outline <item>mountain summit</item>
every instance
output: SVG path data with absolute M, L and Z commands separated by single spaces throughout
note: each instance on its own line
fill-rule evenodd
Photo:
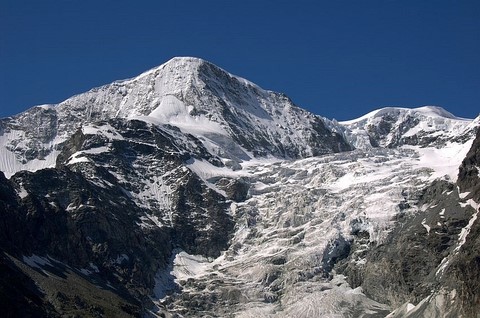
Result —
M 438 106 L 426 106 L 412 109 L 397 107 L 387 107 L 373 111 L 357 119 L 339 123 L 348 129 L 345 130 L 346 137 L 355 148 L 376 147 L 386 147 L 391 148 L 406 145 L 421 145 L 426 146 L 435 144 L 439 146 L 444 145 L 450 140 L 457 138 L 462 138 L 465 134 L 471 136 L 472 128 L 469 124 L 472 120 L 457 117 Z
M 175 126 L 184 132 L 200 137 L 208 148 L 221 153 L 222 157 L 238 162 L 249 158 L 272 156 L 282 158 L 299 158 L 352 149 L 331 121 L 297 107 L 285 95 L 265 90 L 248 81 L 230 74 L 214 65 L 201 59 L 187 57 L 173 59 L 132 79 L 112 83 L 75 96 L 57 105 L 46 105 L 34 107 L 19 115 L 0 121 L 1 136 L 0 145 L 6 149 L 0 162 L 0 169 L 9 176 L 17 171 L 25 169 L 32 171 L 46 167 L 52 167 L 60 150 L 72 131 L 91 123 L 115 118 L 136 119 L 156 124 Z
M 175 58 L 132 79 L 115 82 L 75 96 L 59 104 L 37 106 L 15 116 L 0 120 L 0 303 L 4 316 L 63 317 L 200 317 L 477 317 L 480 304 L 479 250 L 480 118 L 473 120 L 459 118 L 438 107 L 428 106 L 412 109 L 388 106 L 346 123 L 329 120 L 299 108 L 285 95 L 269 91 L 198 58 Z

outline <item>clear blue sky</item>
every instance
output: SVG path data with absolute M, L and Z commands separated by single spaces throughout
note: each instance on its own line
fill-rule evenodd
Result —
M 194 56 L 206 59 L 234 74 L 244 77 L 267 89 L 286 93 L 297 105 L 329 118 L 350 119 L 382 106 L 405 106 L 440 105 L 458 116 L 474 118 L 480 111 L 480 0 L 314 0 L 278 1 L 246 0 L 239 1 L 219 0 L 204 1 L 44 0 L 0 0 L 0 117 L 15 114 L 37 104 L 57 103 L 73 95 L 116 80 L 132 77 L 175 56 Z

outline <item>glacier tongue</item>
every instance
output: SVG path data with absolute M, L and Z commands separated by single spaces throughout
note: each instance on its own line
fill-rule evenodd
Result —
M 392 309 L 370 299 L 359 289 L 351 289 L 342 276 L 332 272 L 333 265 L 350 253 L 350 245 L 354 239 L 363 238 L 363 247 L 357 248 L 350 260 L 358 266 L 364 264 L 363 254 L 370 246 L 382 243 L 392 228 L 394 218 L 400 214 L 412 215 L 418 212 L 415 202 L 417 193 L 437 177 L 451 178 L 441 174 L 450 166 L 458 166 L 463 158 L 459 156 L 453 161 L 444 161 L 429 155 L 436 154 L 437 148 L 426 149 L 413 146 L 394 149 L 378 148 L 348 152 L 292 161 L 283 161 L 244 163 L 242 171 L 236 176 L 248 177 L 251 184 L 248 200 L 231 204 L 231 212 L 236 222 L 236 231 L 228 250 L 217 259 L 201 263 L 201 270 L 189 270 L 195 275 L 185 276 L 177 263 L 173 265 L 173 274 L 182 294 L 174 293 L 157 300 L 159 311 L 167 310 L 191 316 L 185 299 L 202 299 L 207 303 L 205 312 L 214 315 L 225 315 L 223 307 L 210 303 L 208 299 L 216 299 L 218 303 L 228 304 L 229 312 L 234 308 L 235 317 L 282 317 L 286 316 L 307 317 L 327 317 L 354 312 L 380 316 L 386 316 Z M 215 173 L 225 175 L 220 168 L 209 169 L 205 163 L 196 163 L 189 167 L 206 181 L 213 178 Z M 470 143 L 454 145 L 462 155 L 470 147 Z M 426 165 L 427 160 L 433 162 L 437 159 L 435 170 Z M 187 260 L 194 260 L 194 256 L 185 256 Z

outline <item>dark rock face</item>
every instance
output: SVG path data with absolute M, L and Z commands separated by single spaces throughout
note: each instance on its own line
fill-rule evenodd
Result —
M 95 271 L 96 279 L 112 285 L 118 290 L 142 302 L 148 301 L 157 271 L 165 268 L 174 248 L 180 248 L 192 254 L 216 257 L 226 248 L 234 225 L 228 213 L 229 205 L 226 198 L 206 186 L 184 163 L 194 156 L 221 166 L 220 161 L 210 155 L 194 137 L 175 138 L 176 130 L 166 130 L 138 121 L 115 120 L 97 124 L 96 128 L 107 127 L 119 138 L 112 141 L 101 134 L 85 134 L 80 130 L 65 144 L 64 151 L 57 159 L 57 168 L 40 170 L 36 172 L 19 172 L 8 180 L 0 173 L 0 216 L 0 248 L 20 258 L 24 255 L 47 255 L 63 262 L 74 268 Z M 140 201 L 141 194 L 152 187 L 156 180 L 163 182 L 172 190 L 168 206 L 159 206 L 157 202 Z M 231 195 L 240 201 L 247 191 L 242 182 L 226 181 L 234 185 Z M 74 163 L 75 157 L 83 155 L 85 159 Z M 169 179 L 159 179 L 158 176 L 167 174 Z M 108 146 L 110 151 L 102 152 Z
M 235 202 L 242 202 L 247 198 L 249 189 L 250 189 L 250 185 L 249 181 L 245 178 L 232 179 L 228 178 L 221 178 L 214 183 L 221 189 L 225 191 L 225 193 L 229 199 Z
M 139 222 L 138 216 L 143 212 L 119 189 L 103 189 L 88 182 L 82 175 L 64 168 L 42 170 L 35 173 L 19 173 L 11 180 L 14 187 L 23 187 L 30 194 L 19 201 L 19 208 L 16 212 L 16 227 L 6 229 L 5 234 L 11 239 L 8 245 L 15 246 L 15 254 L 32 255 L 49 255 L 77 268 L 88 268 L 90 264 L 95 264 L 109 281 L 130 285 L 132 293 L 138 295 L 145 286 L 153 285 L 153 275 L 151 271 L 165 263 L 171 248 L 168 229 L 154 228 L 148 231 L 143 231 L 135 225 Z M 120 264 L 114 260 L 123 254 L 128 255 L 128 260 Z
M 2 317 L 61 317 L 51 305 L 43 299 L 43 295 L 33 280 L 15 266 L 15 265 L 2 251 L 0 254 L 0 270 L 2 274 L 0 276 L 0 306 L 2 309 Z
M 387 303 L 397 306 L 407 301 L 417 303 L 429 294 L 434 285 L 429 279 L 434 273 L 436 268 L 448 253 L 462 227 L 466 225 L 464 221 L 465 216 L 460 207 L 450 206 L 456 209 L 456 213 L 452 212 L 445 216 L 441 226 L 432 226 L 428 233 L 422 223 L 435 224 L 440 221 L 439 213 L 441 209 L 429 209 L 425 214 L 421 213 L 401 221 L 401 225 L 397 226 L 386 241 L 382 245 L 375 247 L 369 251 L 366 257 L 366 263 L 362 269 L 358 267 L 350 267 L 345 272 L 349 277 L 356 278 L 350 281 L 355 286 L 361 285 L 367 295 L 380 302 Z M 424 205 L 426 201 L 431 203 L 432 193 L 442 193 L 446 190 L 453 191 L 453 186 L 441 181 L 428 189 L 421 200 Z
M 318 118 L 315 118 L 312 126 L 314 131 L 311 134 L 309 140 L 310 144 L 315 150 L 313 154 L 314 156 L 318 156 L 324 154 L 332 152 L 343 152 L 353 150 L 353 147 L 347 143 L 341 135 L 335 132 L 330 131 L 325 125 L 324 122 Z
M 141 304 L 130 297 L 121 290 L 115 289 L 110 285 L 105 283 L 100 276 L 85 275 L 49 257 L 41 258 L 34 256 L 30 258 L 29 265 L 25 264 L 25 257 L 22 261 L 2 251 L 0 261 L 0 267 L 2 271 L 0 277 L 0 301 L 3 317 L 126 317 L 141 317 Z
M 473 223 L 466 241 L 456 256 L 452 261 L 445 275 L 445 284 L 451 289 L 455 289 L 459 292 L 457 306 L 460 312 L 464 313 L 466 317 L 479 317 L 480 299 L 480 221 L 478 217 Z M 471 148 L 459 169 L 458 181 L 457 183 L 462 192 L 470 192 L 464 199 L 472 199 L 479 204 L 480 200 L 480 171 L 478 170 L 480 166 L 480 129 L 478 129 L 476 137 Z
M 362 286 L 366 295 L 380 302 L 390 304 L 395 308 L 406 302 L 416 304 L 432 294 L 433 290 L 437 291 L 446 286 L 451 290 L 455 289 L 463 291 L 463 301 L 469 305 L 459 305 L 456 312 L 467 314 L 467 317 L 476 317 L 471 315 L 471 311 L 478 306 L 478 275 L 478 257 L 479 253 L 476 243 L 478 239 L 478 225 L 472 228 L 467 240 L 470 244 L 465 243 L 458 254 L 454 252 L 460 232 L 466 226 L 474 211 L 470 208 L 463 208 L 454 202 L 461 201 L 453 185 L 446 183 L 433 184 L 426 192 L 423 203 L 427 200 L 433 208 L 429 208 L 426 212 L 399 222 L 399 224 L 390 235 L 386 242 L 368 251 L 366 255 L 366 263 L 363 267 L 349 266 L 343 271 L 349 278 L 350 283 L 354 286 Z M 454 261 L 450 263 L 442 277 L 438 272 L 443 260 L 453 257 Z M 445 191 L 452 192 L 447 198 L 443 198 Z M 431 192 L 435 193 L 433 197 L 427 198 Z M 472 279 L 464 278 L 467 273 Z
M 367 128 L 367 132 L 368 130 L 370 140 L 374 141 L 374 144 L 378 146 L 381 142 L 385 140 L 388 135 L 392 132 L 392 129 L 397 119 L 392 116 L 388 115 L 387 115 L 383 117 L 382 118 L 378 124 L 379 125 L 368 125 Z
M 480 308 L 480 288 L 479 284 L 480 280 L 480 221 L 473 224 L 467 240 L 451 263 L 445 274 L 444 283 L 449 290 L 458 290 L 458 299 L 454 306 L 458 308 L 458 312 L 463 313 L 467 317 L 479 317 L 480 315 L 478 308 Z
M 405 316 L 412 317 L 422 317 L 434 315 L 445 317 L 479 317 L 480 295 L 480 248 L 480 224 L 476 216 L 478 212 L 467 201 L 472 198 L 475 202 L 480 202 L 478 191 L 480 181 L 476 169 L 479 163 L 480 138 L 477 133 L 477 137 L 461 166 L 457 185 L 442 181 L 435 182 L 418 195 L 418 205 L 424 211 L 411 216 L 407 215 L 397 220 L 397 225 L 383 244 L 369 249 L 365 255 L 366 261 L 363 266 L 355 266 L 348 260 L 337 265 L 337 270 L 347 275 L 352 286 L 362 286 L 366 295 L 380 302 L 390 304 L 395 308 L 407 302 L 417 304 L 423 301 L 417 310 Z M 459 237 L 462 232 L 468 233 L 463 243 Z M 354 249 L 362 239 L 357 236 L 353 245 Z M 469 195 L 459 194 L 458 189 Z
M 18 202 L 16 193 L 10 181 L 5 178 L 3 172 L 0 172 L 0 212 L 2 216 L 0 220 L 0 244 L 2 244 L 2 248 L 12 251 L 14 251 L 16 247 L 14 242 L 18 235 L 22 235 L 23 228 L 22 224 L 23 220 L 20 206 Z
M 326 273 L 330 273 L 336 263 L 348 257 L 351 250 L 351 243 L 343 238 L 345 237 L 340 236 L 335 240 L 330 243 L 325 250 L 323 254 L 322 259 L 323 271 Z
M 172 234 L 173 241 L 181 248 L 190 254 L 212 257 L 218 257 L 221 251 L 227 247 L 228 239 L 233 229 L 233 221 L 224 212 L 229 208 L 224 198 L 214 191 L 201 191 L 202 185 L 198 179 L 191 177 L 185 184 L 179 187 L 178 191 L 174 197 L 175 214 L 172 220 L 173 233 Z M 204 230 L 210 227 L 212 230 Z
M 468 152 L 459 169 L 458 180 L 458 184 L 462 192 L 470 192 L 470 195 L 467 197 L 472 197 L 476 202 L 480 201 L 480 159 L 480 129 L 477 129 L 476 139 L 475 139 L 469 152 Z
M 58 127 L 58 120 L 56 111 L 54 109 L 38 107 L 17 116 L 14 121 L 10 118 L 2 120 L 2 134 L 5 132 L 9 132 L 12 130 L 23 130 L 27 140 L 23 139 L 12 140 L 7 146 L 7 149 L 15 154 L 20 161 L 25 162 L 35 159 L 44 159 L 53 149 L 53 147 L 44 145 L 53 140 L 56 136 Z

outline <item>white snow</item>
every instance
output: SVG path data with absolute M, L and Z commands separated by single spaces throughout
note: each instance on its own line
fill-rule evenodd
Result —
M 38 105 L 34 107 L 40 108 L 45 110 L 52 109 L 56 106 L 52 104 L 44 104 L 42 105 Z
M 46 265 L 54 267 L 53 266 L 53 265 L 47 257 L 43 257 L 33 254 L 30 256 L 23 256 L 23 262 L 30 266 L 35 268 L 42 269 L 42 267 L 46 266 Z
M 469 234 L 474 223 L 477 219 L 480 211 L 480 204 L 471 199 L 464 203 L 459 203 L 463 207 L 470 205 L 475 211 L 470 219 L 468 223 L 460 232 L 456 246 L 454 250 L 454 255 L 458 254 L 461 248 L 465 244 L 468 234 Z M 450 257 L 445 257 L 442 261 L 437 270 L 435 275 L 442 275 L 450 262 Z
M 220 176 L 227 177 L 238 177 L 250 175 L 246 172 L 241 170 L 234 171 L 227 167 L 218 167 L 205 160 L 201 160 L 193 158 L 186 163 L 187 167 L 201 178 L 206 181 L 211 178 Z
M 421 223 L 423 227 L 427 230 L 427 234 L 431 233 L 430 232 L 431 227 L 430 226 L 426 224 L 426 219 L 423 219 Z
M 176 253 L 173 263 L 173 271 L 170 273 L 178 280 L 185 280 L 189 278 L 200 276 L 205 274 L 209 268 L 209 264 L 208 260 L 201 256 L 191 255 L 183 251 L 179 251 L 181 252 Z
M 475 212 L 470 219 L 468 224 L 460 232 L 457 245 L 454 251 L 457 252 L 459 251 L 466 241 L 466 238 L 470 232 L 474 222 L 477 220 L 479 212 L 479 207 L 480 205 L 470 198 L 467 202 L 467 203 L 475 209 Z
M 410 303 L 408 303 L 406 309 L 407 313 L 408 312 L 415 308 L 415 305 Z
M 363 121 L 380 115 L 386 110 L 390 110 L 392 108 L 384 108 L 380 109 L 374 110 L 362 116 L 355 119 L 343 121 L 338 122 L 343 125 L 349 125 Z
M 424 106 L 422 107 L 414 108 L 413 111 L 421 113 L 426 116 L 435 117 L 441 117 L 445 118 L 458 120 L 471 121 L 471 119 L 460 118 L 460 117 L 455 116 L 441 107 L 435 106 Z
M 100 135 L 105 137 L 109 140 L 124 140 L 124 138 L 109 124 L 107 124 L 103 123 L 102 125 L 88 124 L 83 126 L 82 129 L 82 133 L 86 135 Z
M 86 157 L 78 157 L 78 155 L 73 155 L 69 158 L 71 158 L 67 163 L 67 165 L 71 165 L 73 164 L 85 162 L 86 163 L 92 162 Z
M 419 168 L 433 169 L 433 173 L 431 174 L 430 179 L 444 178 L 445 177 L 452 182 L 456 182 L 458 175 L 458 169 L 462 161 L 465 157 L 471 147 L 473 139 L 464 144 L 456 143 L 449 143 L 442 148 L 425 148 L 409 146 L 405 146 L 402 148 L 414 150 L 419 156 L 415 164 Z
M 85 150 L 79 151 L 71 155 L 68 160 L 66 164 L 71 165 L 76 163 L 87 162 L 87 163 L 92 161 L 87 157 L 83 155 L 95 154 L 99 154 L 104 153 L 109 151 L 109 148 L 105 146 L 101 146 L 103 147 L 98 147 Z
M 222 135 L 228 135 L 219 123 L 213 121 L 202 115 L 191 115 L 194 106 L 187 106 L 174 95 L 166 95 L 161 100 L 160 105 L 151 112 L 148 116 L 148 121 L 155 122 L 158 124 L 169 124 L 178 127 L 185 133 L 190 133 L 194 135 L 204 135 L 210 133 L 214 133 Z M 137 117 L 137 118 L 145 120 L 145 117 Z
M 17 172 L 22 170 L 35 171 L 45 168 L 54 167 L 56 163 L 56 159 L 61 150 L 56 149 L 55 145 L 65 141 L 66 137 L 57 137 L 48 143 L 41 145 L 46 149 L 51 149 L 50 153 L 42 159 L 35 159 L 25 162 L 19 159 L 14 152 L 10 151 L 9 148 L 13 140 L 16 144 L 15 148 L 20 149 L 28 148 L 27 144 L 29 140 L 23 131 L 15 130 L 13 129 L 0 135 L 0 171 L 4 172 L 5 176 L 9 178 Z
M 459 198 L 462 199 L 466 198 L 470 193 L 471 192 L 459 192 Z M 457 188 L 459 189 L 458 186 Z
M 438 267 L 438 268 L 435 274 L 436 276 L 443 275 L 443 273 L 449 264 L 449 260 L 450 261 L 448 257 L 446 257 L 442 259 L 442 261 Z
M 20 188 L 19 191 L 17 191 L 18 196 L 22 199 L 26 198 L 29 194 L 28 193 L 22 184 L 20 184 Z
M 155 281 L 154 294 L 156 298 L 160 300 L 166 296 L 168 292 L 175 290 L 177 287 L 179 282 L 194 278 L 199 278 L 211 271 L 211 263 L 206 258 L 199 256 L 191 255 L 180 249 L 174 249 L 170 264 L 167 269 L 158 271 L 155 277 Z
M 208 281 L 211 273 L 221 276 L 225 287 L 234 284 L 249 301 L 249 305 L 234 314 L 239 317 L 249 317 L 263 313 L 275 313 L 271 315 L 319 316 L 333 314 L 345 310 L 336 305 L 336 300 L 354 301 L 345 295 L 359 295 L 355 299 L 365 306 L 375 306 L 358 290 L 353 290 L 346 286 L 339 287 L 331 283 L 326 291 L 311 291 L 308 281 L 285 288 L 280 311 L 262 301 L 263 284 L 253 286 L 251 282 L 262 282 L 269 277 L 273 268 L 269 260 L 276 255 L 286 258 L 285 273 L 280 276 L 280 284 L 290 284 L 299 275 L 319 266 L 325 248 L 339 235 L 349 239 L 353 220 L 362 220 L 361 227 L 370 234 L 371 243 L 377 244 L 382 242 L 391 229 L 393 217 L 400 211 L 397 203 L 406 199 L 403 192 L 414 193 L 438 177 L 454 181 L 458 172 L 458 167 L 471 145 L 471 140 L 463 144 L 448 142 L 443 148 L 406 146 L 395 149 L 376 148 L 292 161 L 267 160 L 245 161 L 241 163 L 242 169 L 237 171 L 224 167 L 217 167 L 205 160 L 191 159 L 186 166 L 208 183 L 213 178 L 221 176 L 235 178 L 243 176 L 251 180 L 250 197 L 245 202 L 232 204 L 231 213 L 237 220 L 237 229 L 230 246 L 238 246 L 234 253 L 229 250 L 213 261 L 182 254 L 176 256 L 174 263 L 176 281 L 190 279 Z M 446 258 L 437 271 L 437 276 L 449 265 Z M 418 212 L 413 201 L 411 207 L 403 212 L 410 213 Z M 429 234 L 432 227 L 423 219 L 422 225 Z M 414 310 L 412 303 L 404 307 L 405 313 Z M 360 265 L 365 263 L 364 257 L 352 260 Z M 468 227 L 462 231 L 462 239 L 468 234 Z M 438 111 L 427 108 L 423 112 Z M 441 210 L 440 216 L 444 216 L 445 210 Z M 449 117 L 446 113 L 435 114 Z M 253 217 L 254 225 L 249 225 Z
M 125 261 L 128 261 L 129 259 L 128 255 L 124 254 L 122 254 L 118 256 L 117 257 L 115 260 L 116 265 L 117 264 L 121 264 Z

